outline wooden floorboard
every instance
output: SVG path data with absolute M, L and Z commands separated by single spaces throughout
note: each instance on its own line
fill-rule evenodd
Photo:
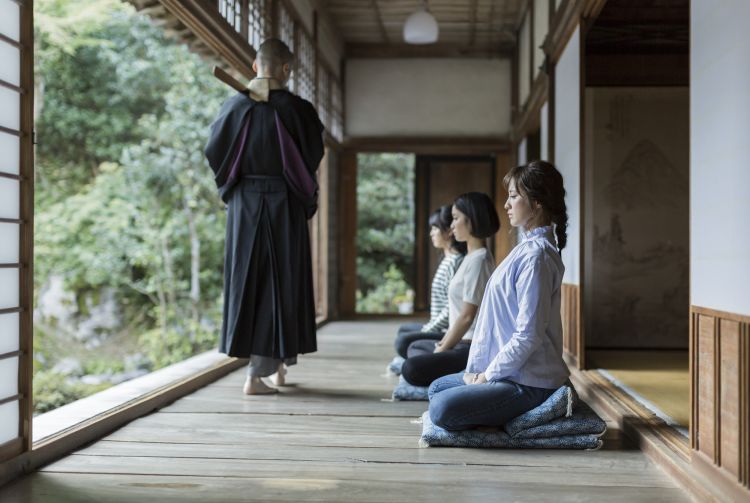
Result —
M 616 436 L 605 437 L 606 448 L 595 452 L 542 450 L 489 450 L 418 447 L 420 425 L 413 422 L 426 408 L 425 402 L 394 402 L 387 400 L 397 379 L 383 375 L 385 366 L 392 356 L 392 341 L 397 325 L 392 322 L 331 323 L 319 333 L 319 353 L 300 358 L 300 364 L 290 369 L 288 380 L 292 385 L 276 396 L 248 397 L 240 393 L 245 371 L 240 370 L 156 412 L 138 419 L 102 439 L 0 490 L 2 503 L 173 501 L 231 502 L 238 501 L 299 502 L 468 501 L 643 502 L 681 502 L 690 500 L 662 471 L 637 450 L 620 448 Z

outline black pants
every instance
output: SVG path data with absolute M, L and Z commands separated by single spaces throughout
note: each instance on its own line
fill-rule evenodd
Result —
M 434 353 L 435 343 L 429 340 L 421 340 L 413 343 L 409 346 L 406 359 L 402 367 L 402 375 L 406 381 L 415 386 L 429 386 L 435 379 L 465 370 L 467 364 L 470 347 L 470 342 L 461 341 L 451 349 L 440 353 Z
M 394 344 L 397 354 L 403 358 L 407 358 L 407 348 L 414 342 L 421 339 L 425 339 L 433 341 L 439 341 L 443 336 L 445 332 L 421 332 L 422 324 L 416 323 L 408 323 L 399 327 L 398 333 Z

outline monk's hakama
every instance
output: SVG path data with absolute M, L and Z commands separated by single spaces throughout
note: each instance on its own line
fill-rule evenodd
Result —
M 294 194 L 284 176 L 284 165 L 295 148 L 313 179 L 324 152 L 322 137 L 323 127 L 313 106 L 307 101 L 289 92 L 273 79 L 253 79 L 247 92 L 237 94 L 225 102 L 212 126 L 205 154 L 215 174 L 220 195 L 227 205 L 227 219 L 224 276 L 224 306 L 220 351 L 234 357 L 251 358 L 249 372 L 252 377 L 264 377 L 275 373 L 282 363 L 295 364 L 297 355 L 316 351 L 316 327 L 310 244 L 307 220 L 316 208 Z

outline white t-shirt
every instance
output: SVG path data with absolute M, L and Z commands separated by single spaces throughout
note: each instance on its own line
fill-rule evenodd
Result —
M 448 291 L 449 305 L 449 325 L 453 325 L 461 311 L 464 302 L 480 306 L 487 282 L 491 276 L 495 267 L 494 258 L 488 248 L 481 248 L 466 255 L 450 282 Z M 476 322 L 476 315 L 471 325 L 461 339 L 471 341 Z

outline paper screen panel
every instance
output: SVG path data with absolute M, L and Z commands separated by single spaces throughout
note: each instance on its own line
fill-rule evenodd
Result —
M 0 79 L 11 84 L 18 86 L 20 83 L 20 49 L 0 39 L 0 61 L 3 61 L 0 65 Z
M 15 41 L 19 41 L 20 37 L 20 6 L 15 2 L 11 0 L 0 0 L 0 34 L 1 34 Z
M 16 438 L 19 436 L 19 402 L 16 400 L 0 405 L 0 445 Z
M 20 127 L 20 96 L 17 91 L 4 87 L 0 87 L 0 126 L 17 131 Z M 6 62 L 2 60 L 1 66 L 6 66 Z
M 16 308 L 19 306 L 19 270 L 16 268 L 0 268 L 0 310 Z
M 20 140 L 18 136 L 0 131 L 0 172 L 11 174 L 18 175 L 20 171 Z
M 0 314 L 0 354 L 10 353 L 19 350 L 19 322 L 20 318 L 18 313 L 7 313 L 3 314 Z
M 6 178 L 0 178 L 0 219 L 19 219 L 20 199 L 20 184 L 18 180 Z
M 19 236 L 20 228 L 18 224 L 10 223 L 0 223 L 0 264 L 14 264 L 19 262 Z

